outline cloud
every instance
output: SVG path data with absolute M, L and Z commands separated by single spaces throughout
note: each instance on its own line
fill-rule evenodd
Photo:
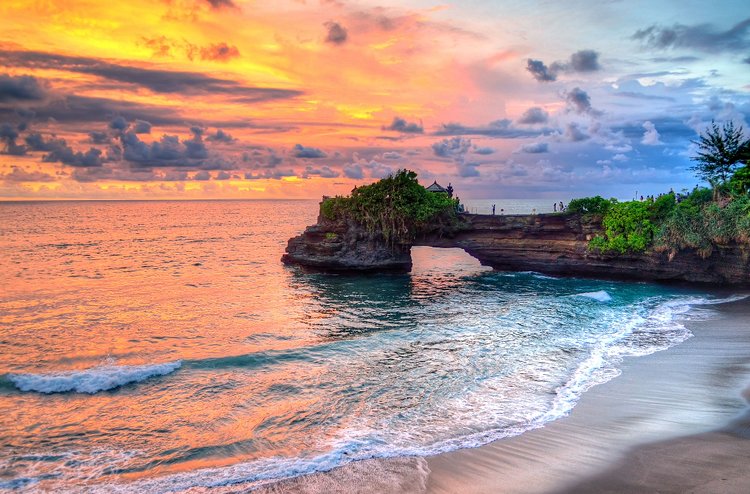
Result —
M 346 29 L 341 25 L 337 22 L 329 21 L 324 24 L 327 30 L 327 34 L 325 40 L 326 42 L 338 45 L 342 44 L 346 42 L 348 37 L 348 33 Z
M 587 93 L 578 87 L 576 87 L 566 93 L 566 100 L 575 112 L 580 114 L 583 113 L 587 113 L 592 111 L 591 101 Z
M 149 144 L 140 140 L 136 133 L 130 130 L 120 135 L 119 139 L 122 147 L 122 159 L 136 166 L 143 167 L 186 167 L 210 169 L 232 168 L 229 164 L 221 162 L 205 162 L 209 155 L 202 137 L 202 128 L 194 127 L 190 129 L 194 137 L 181 141 L 177 135 L 163 135 L 160 139 Z
M 570 65 L 573 71 L 580 72 L 585 72 L 596 71 L 601 69 L 598 59 L 599 53 L 593 50 L 581 50 L 571 55 Z
M 7 182 L 23 183 L 24 182 L 51 182 L 55 181 L 55 177 L 46 173 L 39 171 L 28 171 L 22 168 L 13 165 L 11 173 L 0 174 L 0 180 Z
M 93 131 L 88 134 L 89 136 L 89 142 L 100 145 L 107 144 L 111 143 L 111 137 L 105 132 Z
M 205 171 L 200 171 L 194 174 L 192 178 L 193 180 L 198 181 L 207 181 L 211 179 L 211 176 L 209 172 L 204 170 Z
M 382 129 L 387 130 L 395 131 L 405 133 L 423 133 L 423 127 L 421 124 L 413 123 L 408 123 L 405 119 L 395 116 L 392 122 L 389 126 L 383 126 Z
M 551 82 L 556 80 L 557 75 L 553 72 L 540 60 L 527 59 L 527 65 L 526 70 L 530 72 L 535 79 L 540 82 Z
M 464 177 L 470 177 L 479 176 L 479 172 L 477 168 L 480 164 L 473 162 L 467 162 L 465 159 L 466 154 L 472 147 L 472 143 L 470 139 L 459 137 L 452 137 L 433 143 L 432 148 L 435 155 L 439 157 L 448 158 L 452 159 L 456 165 L 459 176 Z
M 205 139 L 210 142 L 225 143 L 226 144 L 233 143 L 236 139 L 232 136 L 221 129 L 217 129 L 214 134 L 209 134 Z
M 643 123 L 643 127 L 645 131 L 641 140 L 641 143 L 645 145 L 654 146 L 663 144 L 660 140 L 660 135 L 655 126 L 651 121 L 647 121 Z
M 231 178 L 231 174 L 228 172 L 223 170 L 219 172 L 216 177 L 216 180 L 227 180 Z
M 558 61 L 554 62 L 548 67 L 543 61 L 539 60 L 528 59 L 526 70 L 530 72 L 535 79 L 540 82 L 548 82 L 555 81 L 561 72 L 591 72 L 600 70 L 601 66 L 599 62 L 599 53 L 593 50 L 582 50 L 573 53 L 567 61 Z
M 337 178 L 340 174 L 327 166 L 323 166 L 322 168 L 315 168 L 308 164 L 302 174 L 302 178 L 309 178 L 312 176 L 319 176 L 323 178 Z
M 140 120 L 136 120 L 132 125 L 132 129 L 134 133 L 139 134 L 150 134 L 152 126 L 148 121 Z
M 602 68 L 598 61 L 599 53 L 593 50 L 580 50 L 580 51 L 573 53 L 568 61 L 559 61 L 552 64 L 550 70 L 555 73 L 564 72 L 591 72 L 599 70 Z
M 200 50 L 202 60 L 208 60 L 226 62 L 232 59 L 240 56 L 240 52 L 236 46 L 231 46 L 224 42 L 222 42 L 203 47 Z
M 572 142 L 580 142 L 586 140 L 590 138 L 590 136 L 584 133 L 579 127 L 577 123 L 573 122 L 567 124 L 565 128 L 564 135 L 565 140 Z
M 711 53 L 722 51 L 729 52 L 741 52 L 750 48 L 750 37 L 747 33 L 750 29 L 750 18 L 747 18 L 725 31 L 720 31 L 710 24 L 700 24 L 689 26 L 675 23 L 672 27 L 666 27 L 655 25 L 636 31 L 630 38 L 639 41 L 646 47 L 654 49 L 683 48 L 689 48 Z
M 231 0 L 204 0 L 212 9 L 217 10 L 228 8 L 237 8 L 237 5 Z
M 39 101 L 44 99 L 47 92 L 36 77 L 26 75 L 18 76 L 13 76 L 5 74 L 0 74 L 0 103 L 11 102 L 19 102 Z
M 547 123 L 549 118 L 549 114 L 541 108 L 537 107 L 531 107 L 525 111 L 517 121 L 518 123 L 531 125 L 534 124 L 540 124 Z
M 525 153 L 534 154 L 547 153 L 549 149 L 548 148 L 548 144 L 544 142 L 538 142 L 534 143 L 526 144 L 521 147 L 521 151 Z
M 293 149 L 293 155 L 298 158 L 307 158 L 311 159 L 326 158 L 327 154 L 323 151 L 317 148 L 311 147 L 305 147 L 300 144 L 296 144 Z
M 364 179 L 364 172 L 363 168 L 358 164 L 352 163 L 344 166 L 343 171 L 345 177 L 353 179 Z
M 393 160 L 397 160 L 402 158 L 402 155 L 397 152 L 384 152 L 382 156 L 384 160 L 385 159 Z
M 437 136 L 450 136 L 475 135 L 493 137 L 513 138 L 530 137 L 536 137 L 540 132 L 527 129 L 520 129 L 512 126 L 512 121 L 508 119 L 501 119 L 490 123 L 484 126 L 468 126 L 458 123 L 452 123 L 442 124 L 440 129 L 433 134 Z
M 472 150 L 473 153 L 480 155 L 489 155 L 494 153 L 496 149 L 489 147 L 477 147 L 475 146 Z
M 16 140 L 19 136 L 18 127 L 7 123 L 2 123 L 0 126 L 0 143 L 4 144 L 3 148 L 0 154 L 19 156 L 26 154 L 26 147 L 22 145 L 17 145 Z
M 290 169 L 283 170 L 273 169 L 264 169 L 263 172 L 255 174 L 249 172 L 244 174 L 244 178 L 248 180 L 269 179 L 274 179 L 279 180 L 284 177 L 296 175 L 294 171 Z
M 121 65 L 94 58 L 69 56 L 35 51 L 20 51 L 0 50 L 0 65 L 40 69 L 49 69 L 88 74 L 123 83 L 144 87 L 156 93 L 169 94 L 179 93 L 186 95 L 204 95 L 220 94 L 234 97 L 236 102 L 251 103 L 291 98 L 301 95 L 300 91 L 288 89 L 246 86 L 236 81 L 211 76 L 196 72 L 164 70 Z

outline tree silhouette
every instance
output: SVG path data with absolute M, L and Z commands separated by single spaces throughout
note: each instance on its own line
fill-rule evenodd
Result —
M 720 128 L 713 120 L 711 126 L 700 136 L 698 141 L 691 141 L 698 146 L 698 153 L 690 159 L 697 163 L 690 169 L 695 171 L 699 177 L 707 181 L 715 188 L 725 183 L 731 177 L 735 167 L 747 159 L 747 154 L 750 147 L 750 139 L 744 139 L 743 127 L 735 128 L 733 121 L 727 122 Z

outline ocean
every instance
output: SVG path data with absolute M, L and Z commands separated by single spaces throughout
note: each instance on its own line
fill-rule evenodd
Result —
M 624 358 L 643 356 L 679 344 L 692 336 L 679 320 L 691 308 L 717 303 L 726 297 L 690 288 L 650 284 L 555 278 L 529 272 L 494 272 L 459 249 L 413 248 L 414 270 L 406 275 L 331 275 L 306 273 L 279 263 L 288 239 L 316 221 L 317 201 L 89 202 L 0 203 L 0 489 L 15 492 L 119 492 L 158 493 L 257 485 L 343 465 L 360 459 L 423 456 L 480 445 L 538 428 L 568 414 L 588 389 L 616 377 Z M 536 206 L 508 201 L 508 211 Z

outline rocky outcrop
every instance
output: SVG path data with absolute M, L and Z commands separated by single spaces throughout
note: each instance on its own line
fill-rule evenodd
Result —
M 328 221 L 320 214 L 316 225 L 310 226 L 300 235 L 289 240 L 285 253 L 282 258 L 283 262 L 324 271 L 387 271 L 408 272 L 412 266 L 410 251 L 411 245 L 398 244 L 390 245 L 380 234 L 369 232 L 359 225 L 350 221 Z
M 316 225 L 307 228 L 303 234 L 290 240 L 282 261 L 327 271 L 409 271 L 411 267 L 410 249 L 412 245 L 461 248 L 484 264 L 499 270 L 512 271 L 534 271 L 552 275 L 652 281 L 676 281 L 739 285 L 750 285 L 750 252 L 737 245 L 716 247 L 711 256 L 705 259 L 692 250 L 682 251 L 671 257 L 667 253 L 649 252 L 642 254 L 618 255 L 601 255 L 588 250 L 588 241 L 602 229 L 597 219 L 573 214 L 510 216 L 464 215 L 459 216 L 460 224 L 449 233 L 423 235 L 410 244 L 389 245 L 380 235 L 363 230 L 359 225 L 343 222 L 330 222 L 321 217 Z

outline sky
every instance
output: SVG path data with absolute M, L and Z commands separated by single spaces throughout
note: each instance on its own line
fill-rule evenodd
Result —
M 421 183 L 451 184 L 463 198 L 572 198 L 598 194 L 622 199 L 693 187 L 700 182 L 690 169 L 695 140 L 712 120 L 750 127 L 750 10 L 745 1 L 642 1 L 464 0 L 460 2 L 296 0 L 130 0 L 121 3 L 96 0 L 3 0 L 0 4 L 0 200 L 51 199 L 225 199 L 308 198 L 340 194 L 404 168 L 417 171 Z

